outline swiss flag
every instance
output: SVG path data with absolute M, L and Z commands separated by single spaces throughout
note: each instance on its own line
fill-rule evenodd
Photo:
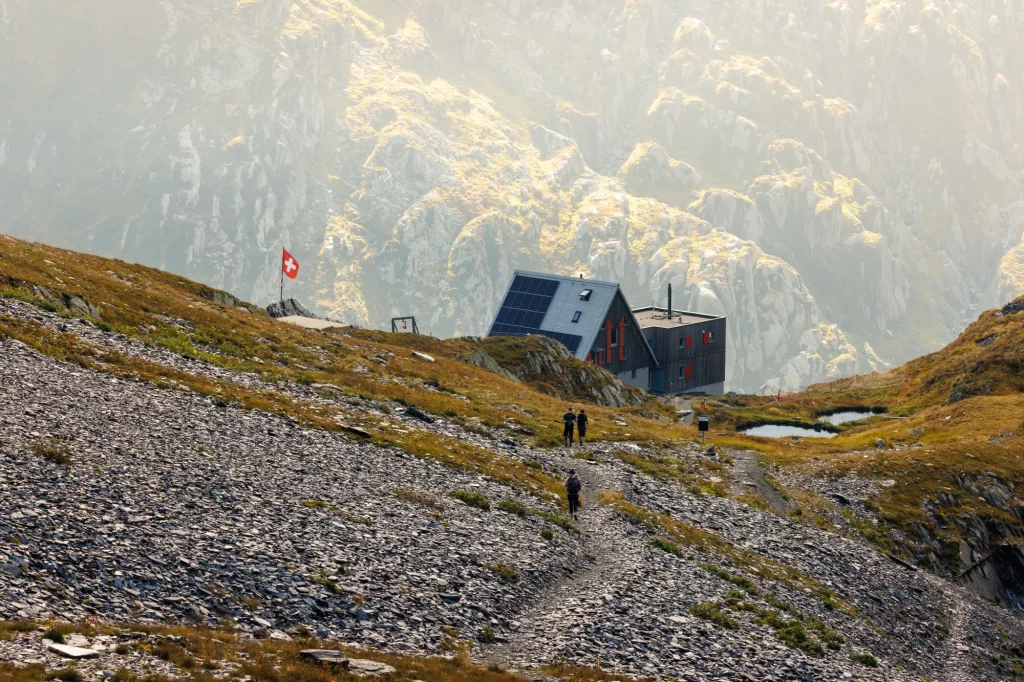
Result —
M 292 279 L 297 277 L 299 270 L 299 263 L 288 251 L 283 249 L 282 266 L 282 270 L 285 275 Z

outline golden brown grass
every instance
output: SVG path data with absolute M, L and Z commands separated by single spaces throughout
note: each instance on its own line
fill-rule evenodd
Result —
M 1014 516 L 959 487 L 955 477 L 996 478 L 1012 487 L 1019 497 L 1024 491 L 1024 464 L 1017 454 L 1024 443 L 1024 402 L 1019 398 L 1024 385 L 1024 314 L 1000 316 L 988 310 L 947 348 L 913 361 L 899 369 L 812 386 L 801 392 L 780 397 L 738 396 L 725 403 L 712 403 L 710 410 L 716 429 L 726 429 L 715 437 L 717 444 L 758 450 L 766 462 L 833 477 L 850 474 L 887 483 L 870 502 L 882 526 L 852 524 L 862 536 L 889 551 L 896 551 L 886 526 L 909 531 L 918 523 L 953 548 L 961 538 L 958 524 L 949 522 L 958 517 L 976 516 L 1012 527 L 1021 526 Z M 748 437 L 728 430 L 762 422 L 812 424 L 818 416 L 848 408 L 878 408 L 887 412 L 862 422 L 839 427 L 840 435 L 831 439 L 772 439 Z M 958 495 L 961 505 L 938 512 L 926 511 L 926 504 L 935 507 L 940 492 Z M 817 525 L 832 527 L 811 504 L 805 519 Z
M 398 428 L 383 418 L 357 415 L 343 403 L 361 400 L 412 406 L 483 433 L 511 430 L 538 446 L 553 446 L 561 442 L 560 417 L 567 403 L 526 383 L 517 383 L 458 360 L 478 346 L 465 338 L 444 341 L 429 337 L 350 329 L 316 332 L 281 323 L 226 294 L 166 272 L 0 236 L 0 295 L 25 300 L 69 316 L 70 312 L 39 297 L 33 286 L 81 297 L 102 311 L 99 326 L 151 345 L 235 371 L 255 373 L 268 383 L 327 384 L 337 400 L 328 404 L 295 400 L 277 391 L 254 389 L 95 349 L 70 334 L 56 334 L 31 321 L 0 318 L 0 335 L 20 340 L 44 354 L 94 369 L 155 383 L 166 388 L 185 388 L 249 408 L 290 416 L 309 426 L 334 430 L 354 425 L 372 433 L 376 442 L 485 474 L 547 498 L 560 491 L 555 479 L 459 439 L 446 438 L 421 429 Z M 692 428 L 671 422 L 672 410 L 653 398 L 641 407 L 617 409 L 588 405 L 593 440 L 642 440 L 679 445 L 692 436 Z M 508 362 L 522 353 L 545 352 L 537 339 L 486 339 L 482 345 L 492 355 Z M 564 359 L 567 372 L 594 371 L 574 358 Z M 437 360 L 432 364 L 412 357 L 413 350 L 429 354 Z
M 314 639 L 296 631 L 291 642 L 242 639 L 229 630 L 133 625 L 130 630 L 160 636 L 173 636 L 177 640 L 163 639 L 154 644 L 140 643 L 129 645 L 173 664 L 181 673 L 168 678 L 169 682 L 192 680 L 207 682 L 216 679 L 208 670 L 226 667 L 225 662 L 237 665 L 238 677 L 248 676 L 254 682 L 347 682 L 362 678 L 299 659 L 303 648 L 337 648 L 352 658 L 370 659 L 393 666 L 398 673 L 381 679 L 394 681 L 416 679 L 426 682 L 527 682 L 525 678 L 494 666 L 486 667 L 472 663 L 465 644 L 453 640 L 452 655 L 445 657 L 422 657 L 399 655 L 352 647 L 340 647 L 335 643 Z M 545 670 L 554 678 L 568 682 L 601 682 L 614 679 L 627 680 L 632 679 L 602 671 L 558 665 Z M 8 682 L 44 682 L 53 671 L 39 665 L 20 667 L 0 661 L 0 678 Z M 91 625 L 84 628 L 65 624 L 50 624 L 68 632 L 87 632 L 91 634 L 113 634 L 120 631 L 110 626 Z M 37 630 L 38 624 L 22 622 L 0 623 L 0 634 Z M 119 682 L 142 682 L 142 678 L 137 678 L 124 671 L 118 677 Z

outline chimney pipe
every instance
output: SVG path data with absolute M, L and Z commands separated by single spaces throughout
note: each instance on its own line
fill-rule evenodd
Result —
M 670 282 L 668 285 L 668 319 L 671 320 L 672 318 L 672 286 Z

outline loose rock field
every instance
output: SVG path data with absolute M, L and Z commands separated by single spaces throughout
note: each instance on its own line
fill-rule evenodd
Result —
M 679 481 L 651 479 L 615 456 L 621 445 L 589 444 L 584 461 L 567 452 L 533 449 L 506 434 L 474 434 L 439 416 L 431 425 L 375 404 L 363 405 L 405 427 L 456 436 L 508 459 L 533 462 L 560 475 L 576 467 L 586 483 L 584 509 L 577 527 L 556 524 L 558 509 L 550 501 L 479 475 L 347 435 L 303 427 L 291 419 L 231 406 L 189 391 L 164 389 L 48 358 L 11 339 L 0 342 L 0 620 L 96 621 L 117 624 L 183 624 L 231 628 L 243 636 L 285 638 L 303 625 L 319 638 L 414 654 L 437 654 L 452 637 L 471 642 L 477 659 L 525 669 L 560 660 L 638 676 L 693 680 L 1001 680 L 987 663 L 1008 641 L 1024 641 L 1024 629 L 1007 614 L 934 577 L 906 567 L 862 544 L 714 495 L 693 495 Z M 103 348 L 220 379 L 284 391 L 299 401 L 322 399 L 309 387 L 264 385 L 259 378 L 190 360 L 15 301 L 0 299 L 0 315 L 27 317 Z M 629 504 L 715 536 L 722 547 L 652 544 L 660 533 L 624 512 Z M 0 661 L 57 663 L 37 633 L 27 631 L 0 645 Z M 81 669 L 92 680 L 117 667 L 117 656 L 100 640 L 102 652 Z M 694 446 L 670 453 L 699 469 L 703 453 Z M 491 509 L 481 509 L 453 498 L 452 493 L 483 495 Z M 805 633 L 804 644 L 782 637 L 781 621 Z M 877 669 L 850 659 L 862 653 L 878 658 Z M 652 454 L 633 444 L 631 454 Z

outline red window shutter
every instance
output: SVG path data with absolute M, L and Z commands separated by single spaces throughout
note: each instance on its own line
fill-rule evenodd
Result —
M 623 315 L 620 321 L 619 326 L 619 361 L 625 361 L 626 340 L 625 337 L 625 319 Z
M 685 368 L 685 378 L 690 379 L 688 378 L 692 378 L 692 365 L 686 365 Z
M 703 339 L 704 344 L 710 344 L 711 342 L 711 333 L 709 332 L 705 332 L 704 335 L 704 341 Z
M 685 347 L 687 348 L 691 348 L 693 344 L 693 337 L 691 336 L 687 336 L 685 342 Z
M 594 361 L 593 352 L 588 353 L 588 357 L 587 362 L 589 363 L 593 363 Z
M 610 320 L 606 320 L 606 363 L 610 365 L 613 361 L 612 340 L 613 327 Z

